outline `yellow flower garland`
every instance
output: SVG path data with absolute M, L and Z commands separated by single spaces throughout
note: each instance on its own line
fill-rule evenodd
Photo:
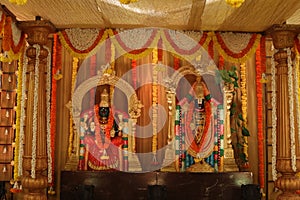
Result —
M 153 110 L 152 117 L 153 134 L 152 143 L 152 151 L 155 155 L 156 154 L 157 148 L 157 115 L 158 109 L 157 111 L 158 105 L 158 96 L 157 77 L 158 79 L 157 74 L 158 72 L 156 68 L 157 68 L 158 56 L 158 51 L 157 49 L 153 49 L 153 56 L 152 60 L 153 68 L 153 74 L 152 93 L 152 112 Z
M 9 0 L 9 2 L 15 4 L 19 5 L 23 5 L 27 3 L 27 0 Z
M 240 58 L 235 58 L 231 56 L 223 49 L 221 45 L 218 41 L 216 34 L 212 32 L 211 35 L 212 39 L 214 43 L 214 48 L 215 46 L 219 53 L 220 54 L 224 57 L 224 59 L 230 62 L 237 63 L 243 63 L 247 61 L 255 52 L 260 42 L 261 36 L 260 34 L 257 34 L 256 38 L 253 44 L 250 48 L 247 53 L 246 53 Z
M 73 130 L 73 119 L 72 110 L 72 106 L 70 106 L 70 117 L 69 124 L 70 122 L 69 133 L 69 140 L 68 155 L 71 156 L 73 147 L 73 137 L 74 135 Z M 74 92 L 75 86 L 75 81 L 77 76 L 77 72 L 79 59 L 76 57 L 74 57 L 73 60 L 72 68 L 72 72 L 71 89 L 71 97 L 72 97 Z
M 21 105 L 22 93 L 22 83 L 23 65 L 23 60 L 24 54 L 21 54 L 18 64 L 18 79 L 17 92 L 18 96 L 17 100 L 16 117 L 15 141 L 14 158 L 14 172 L 13 177 L 14 181 L 16 181 L 18 180 L 19 168 L 18 169 L 19 161 L 19 154 L 20 130 Z
M 246 65 L 247 64 L 243 63 L 241 64 L 240 65 L 240 76 L 241 76 L 240 80 L 241 90 L 241 104 L 242 116 L 244 120 L 243 123 L 246 128 L 247 122 L 247 93 L 246 84 L 247 80 L 246 75 Z M 244 155 L 245 153 L 246 159 L 247 161 L 248 159 L 248 139 L 247 137 L 243 137 L 244 140 L 243 145 L 244 143 L 243 150 Z

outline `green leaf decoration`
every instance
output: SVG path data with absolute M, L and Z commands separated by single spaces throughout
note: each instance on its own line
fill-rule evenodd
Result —
M 240 149 L 243 148 L 243 145 L 239 143 L 238 142 L 236 146 L 238 146 L 236 147 Z
M 242 128 L 242 135 L 245 136 L 250 136 L 250 134 L 247 128 L 243 127 Z
M 235 130 L 237 129 L 231 128 L 230 127 L 231 133 L 236 133 L 237 131 Z
M 238 116 L 239 119 L 244 122 L 244 119 L 241 113 L 239 113 Z
M 240 153 L 240 155 L 239 156 L 241 160 L 246 161 L 246 157 L 245 153 Z

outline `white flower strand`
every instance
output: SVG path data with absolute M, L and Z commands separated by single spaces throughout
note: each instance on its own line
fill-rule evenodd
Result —
M 298 53 L 297 52 L 297 56 L 295 60 L 295 65 L 294 65 L 296 69 L 295 70 L 295 99 L 296 113 L 297 123 L 298 139 L 299 140 L 298 143 L 300 140 L 300 111 L 299 94 L 299 65 L 300 57 Z
M 32 151 L 31 170 L 31 177 L 34 178 L 36 177 L 35 172 L 36 172 L 35 167 L 36 169 L 36 154 L 37 136 L 37 125 L 38 99 L 38 95 L 39 77 L 39 61 L 40 49 L 40 45 L 36 44 L 32 46 L 35 48 L 36 48 L 36 54 L 34 78 L 34 96 L 33 115 L 33 120 L 32 135 L 33 133 L 32 140 Z
M 46 90 L 46 123 L 47 145 L 48 163 L 48 183 L 51 183 L 53 179 L 52 174 L 52 158 L 51 139 L 50 120 L 50 105 L 51 81 L 51 50 L 47 47 L 45 46 L 44 48 L 48 51 L 47 64 L 47 71 Z
M 23 148 L 24 142 L 24 134 L 25 116 L 25 102 L 27 98 L 26 91 L 26 76 L 28 61 L 28 59 L 25 55 L 23 58 L 23 67 L 22 74 L 19 74 L 19 76 L 22 76 L 22 86 L 20 108 L 20 122 L 19 145 L 19 150 L 18 161 L 19 159 L 18 166 L 18 177 L 22 176 L 23 174 L 23 162 L 24 146 Z M 20 67 L 22 67 L 21 65 Z M 26 53 L 26 50 L 25 51 Z
M 276 116 L 277 111 L 276 92 L 276 80 L 275 67 L 274 56 L 272 56 L 271 61 L 271 92 L 272 90 L 271 96 L 272 114 L 272 178 L 274 181 L 277 180 L 276 160 L 277 152 L 276 145 L 277 141 L 276 135 L 277 135 L 276 131 L 277 125 L 277 114 Z
M 18 177 L 22 176 L 23 166 L 23 154 L 24 150 L 23 146 L 24 140 L 24 134 L 25 116 L 25 102 L 27 98 L 26 91 L 26 81 L 27 83 L 26 76 L 28 61 L 28 59 L 25 55 L 23 58 L 23 66 L 19 66 L 22 67 L 23 67 L 22 74 L 22 86 L 20 107 L 20 122 L 19 141 L 19 150 L 18 161 L 19 159 L 18 166 Z M 25 51 L 26 53 L 26 50 Z
M 291 50 L 290 48 L 287 48 L 287 53 L 288 59 L 287 57 L 288 65 L 288 89 L 289 107 L 289 111 L 290 127 L 291 153 L 291 158 L 292 170 L 295 172 L 297 170 L 296 165 L 296 159 L 295 140 L 295 136 L 294 117 L 294 98 L 293 71 L 292 67 Z

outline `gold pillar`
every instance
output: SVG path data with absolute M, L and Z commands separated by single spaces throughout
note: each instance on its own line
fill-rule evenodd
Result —
M 290 121 L 289 114 L 289 104 L 288 81 L 288 57 L 287 53 L 286 48 L 290 48 L 294 47 L 294 40 L 297 34 L 297 31 L 295 27 L 286 25 L 274 25 L 270 31 L 273 41 L 273 45 L 278 51 L 274 55 L 274 59 L 276 62 L 276 70 L 277 68 L 276 76 L 277 84 L 276 88 L 277 94 L 277 128 L 276 133 L 277 131 L 276 142 L 277 140 L 276 148 L 277 152 L 276 161 L 276 169 L 278 173 L 279 178 L 275 182 L 275 187 L 279 188 L 283 192 L 276 198 L 282 200 L 296 200 L 300 199 L 300 197 L 295 191 L 300 189 L 300 179 L 294 175 L 297 173 L 292 170 L 291 155 Z M 296 147 L 296 151 L 297 161 L 296 160 L 297 172 L 300 172 L 299 151 L 299 139 L 297 136 L 295 142 Z M 293 60 L 295 56 L 293 50 L 291 55 Z M 297 135 L 297 131 L 295 131 L 295 135 Z
M 35 21 L 21 22 L 18 24 L 20 29 L 24 31 L 27 35 L 27 39 L 29 46 L 25 52 L 28 59 L 27 70 L 25 67 L 26 72 L 27 88 L 26 114 L 25 129 L 25 137 L 23 161 L 23 174 L 21 181 L 23 188 L 25 200 L 47 199 L 46 189 L 48 185 L 47 174 L 47 155 L 46 112 L 47 114 L 46 105 L 46 86 L 47 58 L 50 53 L 45 46 L 48 41 L 48 35 L 56 30 L 51 23 L 46 21 L 37 20 Z M 31 173 L 32 152 L 33 128 L 34 98 L 38 97 L 37 114 L 36 143 L 36 155 L 35 178 L 32 178 Z M 35 76 L 38 76 L 38 87 L 37 94 L 35 94 Z M 37 44 L 40 49 L 38 58 L 39 62 L 36 64 L 37 48 Z M 38 66 L 38 74 L 35 73 L 35 67 Z

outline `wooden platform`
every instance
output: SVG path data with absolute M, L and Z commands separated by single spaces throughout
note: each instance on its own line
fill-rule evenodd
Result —
M 61 188 L 61 199 L 76 200 L 92 199 L 111 200 L 147 200 L 154 199 L 165 200 L 163 199 L 174 200 L 180 199 L 187 200 L 194 200 L 199 199 L 206 200 L 211 199 L 215 200 L 219 199 L 226 200 L 241 200 L 241 184 L 252 184 L 252 173 L 248 172 L 213 173 L 187 173 L 165 172 L 134 173 L 130 173 L 115 171 L 96 172 L 84 171 L 62 171 Z

